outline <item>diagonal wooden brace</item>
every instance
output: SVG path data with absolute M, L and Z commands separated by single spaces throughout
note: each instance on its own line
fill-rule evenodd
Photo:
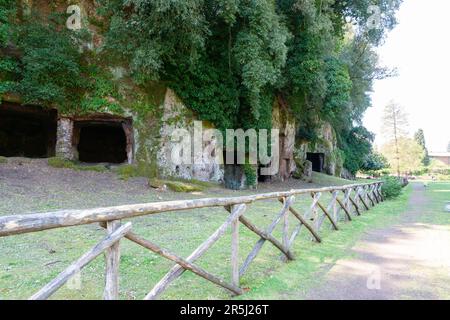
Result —
M 246 204 L 242 204 L 234 207 L 232 212 L 227 219 L 224 224 L 220 227 L 203 243 L 186 259 L 188 262 L 192 263 L 202 256 L 210 247 L 222 237 L 233 222 L 237 219 L 245 212 L 246 208 Z M 174 265 L 170 270 L 155 286 L 149 293 L 145 298 L 145 300 L 151 300 L 155 299 L 166 289 L 168 285 L 176 279 L 183 273 L 184 273 L 185 269 L 179 265 Z
M 351 198 L 349 198 L 350 201 L 353 205 L 356 211 L 358 216 L 361 216 L 361 213 L 359 208 L 356 202 Z
M 257 241 L 257 242 L 247 257 L 242 266 L 239 273 L 241 278 L 246 271 L 261 249 L 264 244 L 266 240 L 262 238 Z M 290 196 L 284 203 L 283 208 L 280 212 L 272 222 L 265 232 L 267 234 L 271 234 L 277 225 L 284 216 L 289 209 L 293 202 L 294 202 L 295 198 L 294 196 Z
M 361 201 L 366 209 L 367 210 L 369 210 L 370 209 L 368 205 L 366 203 L 364 199 L 361 194 L 362 193 L 359 193 L 359 197 Z
M 332 225 L 335 230 L 339 230 L 339 229 L 336 223 L 333 219 L 332 217 L 325 207 L 324 207 L 318 200 L 317 205 L 322 211 L 329 220 L 330 221 Z M 314 198 L 314 193 L 311 193 L 312 197 Z
M 346 207 L 339 198 L 336 198 L 337 203 L 339 204 L 346 214 L 346 215 L 350 222 L 351 221 L 352 221 L 351 215 Z
M 31 300 L 44 300 L 48 298 L 60 288 L 73 276 L 80 271 L 88 264 L 101 254 L 108 248 L 115 244 L 118 241 L 127 233 L 131 230 L 132 225 L 130 222 L 118 228 L 100 241 L 97 245 L 92 248 L 75 262 L 58 275 L 58 276 L 49 283 L 35 294 L 28 299 Z
M 270 242 L 276 247 L 285 255 L 288 260 L 294 260 L 294 257 L 291 251 L 270 234 L 260 229 L 249 221 L 249 220 L 242 216 L 239 219 L 248 229 L 252 231 L 259 236 L 260 236 L 265 242 L 266 240 Z
M 209 281 L 228 290 L 237 295 L 243 294 L 243 290 L 235 285 L 230 284 L 219 278 L 199 267 L 169 251 L 164 249 L 153 243 L 147 240 L 142 238 L 135 234 L 130 232 L 124 236 L 125 238 L 140 245 L 145 248 L 159 255 L 180 265 L 183 269 L 188 270 Z
M 317 242 L 319 243 L 322 241 L 319 235 L 312 226 L 308 223 L 306 219 L 302 217 L 300 213 L 298 212 L 292 207 L 293 206 L 289 207 L 290 212 L 299 220 L 301 224 L 305 226 L 307 230 L 311 233 Z

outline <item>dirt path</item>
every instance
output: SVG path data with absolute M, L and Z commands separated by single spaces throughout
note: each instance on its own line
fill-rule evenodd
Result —
M 336 300 L 361 299 L 439 299 L 450 296 L 450 228 L 437 225 L 420 223 L 420 217 L 427 213 L 429 200 L 425 195 L 423 186 L 419 184 L 414 184 L 408 212 L 404 214 L 399 224 L 383 229 L 371 232 L 351 249 L 352 258 L 340 260 L 328 271 L 321 285 L 310 290 L 306 297 L 308 299 L 332 299 Z

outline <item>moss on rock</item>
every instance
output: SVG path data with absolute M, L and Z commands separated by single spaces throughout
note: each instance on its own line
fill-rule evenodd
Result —
M 163 190 L 167 188 L 175 192 L 184 192 L 186 193 L 203 191 L 213 186 L 213 184 L 207 182 L 196 180 L 179 180 L 181 179 L 175 180 L 176 179 L 170 180 L 164 180 L 151 178 L 149 181 L 149 185 L 151 188 Z
M 104 165 L 99 164 L 97 165 L 87 165 L 89 164 L 83 165 L 73 161 L 68 160 L 58 157 L 48 158 L 48 165 L 51 167 L 63 169 L 70 169 L 78 171 L 86 171 L 103 172 L 107 172 L 108 168 Z

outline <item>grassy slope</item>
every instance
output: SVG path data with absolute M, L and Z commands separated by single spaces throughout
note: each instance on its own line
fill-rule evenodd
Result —
M 447 203 L 450 203 L 450 182 L 437 182 L 435 183 L 430 183 L 426 191 L 426 195 L 431 201 L 430 203 L 429 214 L 427 214 L 422 217 L 420 222 L 427 223 L 431 223 L 437 225 L 441 225 L 450 226 L 450 213 L 444 211 L 443 209 Z
M 426 191 L 426 195 L 431 201 L 426 214 L 422 216 L 419 222 L 434 228 L 440 229 L 444 228 L 448 231 L 450 231 L 450 213 L 445 211 L 445 206 L 450 203 L 450 182 L 438 182 L 430 184 Z M 438 284 L 434 288 L 436 296 L 443 300 L 450 300 L 450 293 L 447 286 L 442 284 L 448 283 L 449 274 L 449 265 L 443 261 L 442 263 L 442 267 L 438 269 L 436 273 L 432 275 L 433 279 Z M 439 241 L 438 237 L 435 241 Z
M 356 181 L 351 181 L 337 177 L 331 176 L 324 174 L 313 172 L 313 179 L 314 183 L 324 185 L 333 185 L 331 186 L 345 185 L 359 183 L 368 183 L 372 181 L 364 179 L 359 179 Z
M 25 299 L 43 286 L 104 236 L 104 230 L 94 225 L 81 227 L 61 229 L 0 239 L 0 299 Z M 188 255 L 223 223 L 227 214 L 223 209 L 217 208 L 156 215 L 133 219 L 133 228 L 135 232 L 182 256 Z M 125 240 L 122 244 L 121 277 L 121 299 L 141 299 L 168 270 L 173 264 Z M 328 231 L 330 225 L 324 224 L 325 238 L 330 238 L 321 247 L 312 243 L 307 233 L 302 233 L 295 247 L 295 253 L 299 256 L 296 264 L 301 271 L 296 277 L 309 277 L 322 263 L 336 258 L 335 250 L 349 245 L 346 241 L 353 241 L 358 236 L 358 223 L 370 225 L 377 219 L 375 215 L 369 214 L 354 224 L 345 225 L 342 232 L 337 233 Z M 242 280 L 242 285 L 252 289 L 244 298 L 252 298 L 267 294 L 266 298 L 273 297 L 276 288 L 281 285 L 277 278 L 287 272 L 294 264 L 285 265 L 279 258 L 279 252 L 267 243 Z M 190 273 L 186 273 L 173 284 L 162 298 L 167 299 L 218 299 L 229 298 L 228 294 L 221 289 Z M 66 285 L 53 297 L 63 299 L 98 299 L 102 297 L 104 266 L 103 258 L 99 257 L 82 271 L 82 290 L 69 289 Z M 228 234 L 198 261 L 199 265 L 209 271 L 226 279 L 230 279 L 230 235 Z M 274 201 L 267 201 L 251 205 L 246 216 L 261 228 L 266 228 L 280 208 L 280 204 Z M 242 226 L 240 237 L 241 263 L 258 238 Z M 349 181 L 316 174 L 314 186 L 323 185 L 347 184 Z M 223 190 L 202 193 L 202 196 L 233 196 L 250 193 L 250 191 L 234 192 Z M 296 200 L 296 209 L 305 210 L 309 207 L 311 199 L 307 197 L 302 197 Z M 281 230 L 279 226 L 274 233 L 279 239 Z M 385 205 L 387 210 L 392 206 L 400 205 L 398 203 Z M 290 229 L 293 230 L 295 221 L 291 219 Z M 274 292 L 265 292 L 265 288 L 273 288 Z M 257 192 L 271 191 L 266 188 Z M 328 195 L 324 195 L 324 205 Z

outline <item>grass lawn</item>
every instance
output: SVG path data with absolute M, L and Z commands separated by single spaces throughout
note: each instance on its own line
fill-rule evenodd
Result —
M 288 264 L 281 262 L 279 251 L 267 243 L 242 279 L 241 286 L 250 288 L 249 292 L 238 299 L 269 298 L 283 298 L 283 293 L 293 286 L 297 288 L 306 288 L 311 282 L 311 277 L 320 269 L 340 257 L 348 247 L 352 245 L 365 230 L 390 222 L 402 211 L 406 203 L 409 190 L 397 201 L 385 203 L 351 223 L 341 223 L 341 231 L 333 232 L 327 222 L 322 227 L 323 244 L 314 244 L 305 229 L 299 236 L 293 249 L 297 260 Z M 0 299 L 26 299 L 38 290 L 100 240 L 105 234 L 104 230 L 96 225 L 85 226 L 53 230 L 37 233 L 0 238 Z M 161 214 L 132 219 L 134 232 L 184 257 L 191 253 L 225 221 L 228 213 L 222 208 L 205 209 L 181 212 Z M 170 268 L 172 263 L 124 239 L 121 243 L 122 252 L 120 271 L 120 294 L 122 299 L 142 299 Z M 227 299 L 231 296 L 225 291 L 187 271 L 182 277 L 176 280 L 162 296 L 161 299 Z M 104 285 L 104 260 L 101 255 L 81 272 L 81 289 L 65 286 L 52 297 L 56 299 L 101 299 Z M 220 277 L 230 280 L 230 233 L 220 240 L 197 262 L 199 266 Z M 246 216 L 262 229 L 266 228 L 282 207 L 276 200 L 257 202 L 249 207 Z M 259 238 L 241 225 L 240 232 L 240 257 L 241 264 Z M 232 192 L 228 190 L 205 191 L 202 195 L 188 195 L 189 198 L 244 195 L 255 191 Z M 349 181 L 315 174 L 315 186 L 349 184 Z M 295 208 L 301 210 L 307 210 L 312 200 L 305 195 L 296 199 Z M 280 240 L 281 224 L 273 233 Z M 295 220 L 291 217 L 290 230 L 295 228 Z M 323 205 L 327 205 L 328 195 L 324 195 Z M 265 189 L 257 192 L 267 192 L 272 191 Z
M 450 214 L 444 210 L 445 206 L 450 203 L 450 182 L 437 182 L 433 183 L 429 183 L 429 184 L 426 190 L 426 196 L 430 199 L 429 212 L 421 218 L 420 222 L 424 223 L 428 223 L 436 225 L 450 226 Z

